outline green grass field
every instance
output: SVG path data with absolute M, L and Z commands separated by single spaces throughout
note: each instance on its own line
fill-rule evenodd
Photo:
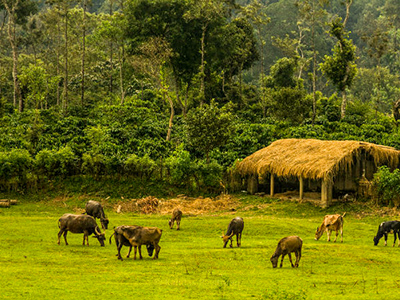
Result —
M 110 221 L 106 246 L 101 248 L 96 239 L 90 237 L 90 247 L 82 246 L 83 234 L 68 234 L 69 246 L 57 245 L 57 220 L 64 212 L 72 212 L 72 207 L 38 202 L 21 202 L 15 206 L 0 209 L 0 261 L 1 269 L 0 284 L 1 288 L 0 299 L 186 299 L 334 299 L 400 299 L 400 278 L 397 273 L 400 262 L 400 248 L 392 247 L 393 236 L 389 236 L 388 246 L 384 247 L 383 239 L 376 248 L 372 240 L 380 222 L 396 218 L 374 216 L 372 212 L 360 218 L 362 211 L 370 209 L 360 204 L 338 205 L 326 210 L 306 204 L 271 200 L 267 198 L 243 197 L 239 210 L 194 216 L 183 216 L 180 231 L 168 229 L 168 215 L 157 215 L 118 214 L 106 210 Z M 119 262 L 115 256 L 117 252 L 114 240 L 109 245 L 108 238 L 112 233 L 112 227 L 131 224 L 160 227 L 163 231 L 159 260 L 151 260 L 143 247 L 144 259 L 135 261 L 131 258 Z M 290 235 L 299 235 L 303 240 L 303 255 L 298 269 L 291 268 L 287 256 L 282 269 L 273 269 L 269 260 L 280 238 Z M 340 213 L 346 212 L 344 230 L 344 243 L 327 243 L 325 234 L 319 241 L 314 241 L 314 232 L 325 214 Z M 243 216 L 245 224 L 241 248 L 222 248 L 221 234 L 234 216 Z M 122 255 L 126 256 L 128 248 L 123 246 Z

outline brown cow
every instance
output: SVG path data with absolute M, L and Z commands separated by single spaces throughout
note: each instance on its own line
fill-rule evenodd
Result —
M 126 257 L 129 259 L 132 248 L 132 246 L 129 241 L 124 236 L 122 230 L 118 227 L 114 227 L 114 233 L 110 236 L 109 241 L 111 245 L 111 241 L 113 235 L 114 236 L 118 251 L 118 259 L 123 260 L 120 253 L 122 246 L 126 246 L 130 248 Z M 146 246 L 148 253 L 150 257 L 153 255 L 154 247 L 152 244 L 147 244 Z M 140 227 L 135 225 L 133 226 L 130 227 Z
M 118 251 L 118 259 L 122 259 L 120 252 L 122 245 L 126 245 L 126 242 L 124 243 L 125 240 L 129 241 L 130 245 L 134 247 L 134 259 L 136 259 L 137 248 L 139 248 L 139 255 L 140 259 L 143 259 L 141 252 L 141 245 L 146 245 L 150 256 L 153 251 L 152 246 L 155 250 L 155 253 L 153 259 L 157 259 L 161 248 L 158 244 L 162 234 L 162 230 L 156 227 L 127 226 L 125 225 L 114 228 L 114 234 L 121 241 L 117 243 Z M 124 239 L 120 238 L 122 235 Z
M 65 244 L 68 245 L 67 238 L 67 232 L 69 231 L 73 233 L 84 233 L 83 241 L 83 245 L 85 245 L 85 241 L 87 242 L 87 246 L 89 246 L 89 241 L 88 236 L 95 233 L 94 237 L 97 238 L 101 246 L 104 246 L 105 233 L 101 233 L 99 228 L 95 220 L 92 216 L 86 215 L 65 214 L 59 219 L 58 224 L 60 230 L 58 234 L 58 243 L 60 246 L 60 239 L 62 234 L 64 236 Z
M 332 231 L 336 231 L 336 236 L 334 241 L 335 243 L 340 230 L 341 238 L 341 242 L 343 242 L 343 224 L 344 222 L 343 217 L 344 217 L 346 213 L 342 215 L 337 214 L 333 215 L 326 215 L 320 227 L 317 227 L 317 229 L 315 235 L 315 240 L 319 240 L 322 235 L 326 230 L 327 236 L 327 240 L 329 243 L 330 239 L 330 236 Z
M 180 224 L 182 216 L 182 211 L 177 208 L 173 210 L 172 217 L 169 221 L 169 225 L 170 229 L 173 229 L 174 224 L 175 220 L 177 224 L 177 230 L 180 230 Z
M 282 269 L 283 261 L 285 255 L 288 255 L 292 267 L 298 267 L 301 256 L 302 244 L 303 242 L 301 238 L 297 236 L 290 236 L 288 237 L 282 238 L 279 242 L 274 254 L 272 256 L 270 260 L 273 266 L 273 268 L 276 268 L 278 263 L 279 257 L 280 256 L 282 255 L 280 266 Z M 296 261 L 294 266 L 293 264 L 291 254 L 293 252 L 294 252 L 296 257 Z
M 231 220 L 231 221 L 228 226 L 228 228 L 226 234 L 222 234 L 221 238 L 223 239 L 224 245 L 224 249 L 229 241 L 230 241 L 230 246 L 232 249 L 232 238 L 235 234 L 236 235 L 237 245 L 239 248 L 241 245 L 241 241 L 242 233 L 244 226 L 244 222 L 242 218 L 240 217 L 236 217 Z

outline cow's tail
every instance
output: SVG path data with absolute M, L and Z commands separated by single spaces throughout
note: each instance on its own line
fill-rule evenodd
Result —
M 344 212 L 341 217 L 343 218 L 346 214 L 346 212 Z
M 114 236 L 115 232 L 114 230 L 114 233 L 110 236 L 109 241 L 110 244 L 112 244 L 112 242 L 111 238 Z

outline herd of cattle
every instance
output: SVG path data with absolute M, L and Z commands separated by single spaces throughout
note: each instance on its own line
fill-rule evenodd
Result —
M 96 201 L 90 200 L 86 205 L 84 214 L 79 215 L 73 214 L 65 214 L 59 219 L 58 224 L 60 230 L 58 234 L 58 244 L 60 244 L 61 235 L 64 236 L 65 244 L 68 245 L 67 238 L 67 232 L 76 233 L 83 233 L 83 245 L 89 246 L 89 236 L 94 234 L 93 238 L 97 238 L 101 246 L 105 246 L 105 231 L 101 233 L 101 230 L 97 224 L 95 219 L 99 219 L 103 230 L 108 229 L 109 222 L 100 203 Z M 134 248 L 134 259 L 136 259 L 137 247 L 139 251 L 139 258 L 142 259 L 141 250 L 141 246 L 145 244 L 149 257 L 153 256 L 153 252 L 155 251 L 153 259 L 157 259 L 161 248 L 159 244 L 162 234 L 162 230 L 156 227 L 145 227 L 133 225 L 123 225 L 114 228 L 114 232 L 110 237 L 109 241 L 111 245 L 112 235 L 114 237 L 118 252 L 117 255 L 118 259 L 123 260 L 120 252 L 123 245 L 129 247 L 127 258 L 129 258 L 133 246 Z M 279 257 L 281 257 L 280 267 L 282 267 L 284 258 L 287 254 L 292 267 L 298 267 L 301 256 L 303 240 L 297 236 L 289 236 L 283 238 L 279 241 L 276 249 L 270 260 L 274 269 L 277 267 Z M 331 232 L 336 231 L 335 243 L 339 234 L 341 235 L 341 242 L 343 242 L 343 234 L 344 215 L 337 214 L 325 216 L 321 226 L 317 227 L 315 235 L 315 240 L 319 240 L 325 231 L 327 234 L 327 241 L 330 241 Z M 377 234 L 373 239 L 375 247 L 378 244 L 380 239 L 384 237 L 386 246 L 389 232 L 394 234 L 394 247 L 397 237 L 399 238 L 398 245 L 400 247 L 400 221 L 387 221 L 379 225 Z M 244 226 L 244 220 L 240 217 L 235 217 L 231 221 L 225 234 L 222 235 L 224 249 L 230 240 L 230 247 L 232 247 L 232 238 L 236 235 L 237 246 L 241 247 L 241 239 Z M 177 229 L 179 231 L 182 213 L 179 209 L 175 209 L 169 222 L 170 230 L 177 222 Z M 295 253 L 296 259 L 295 264 L 292 263 L 291 253 Z

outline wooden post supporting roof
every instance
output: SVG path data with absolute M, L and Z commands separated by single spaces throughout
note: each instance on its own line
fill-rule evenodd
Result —
M 274 196 L 274 174 L 271 173 L 270 182 L 270 195 L 271 197 Z
M 329 180 L 323 179 L 321 181 L 321 206 L 324 208 L 329 207 L 332 201 L 332 184 Z
M 304 182 L 303 177 L 300 176 L 299 179 L 299 200 L 301 201 L 303 200 L 304 192 Z

